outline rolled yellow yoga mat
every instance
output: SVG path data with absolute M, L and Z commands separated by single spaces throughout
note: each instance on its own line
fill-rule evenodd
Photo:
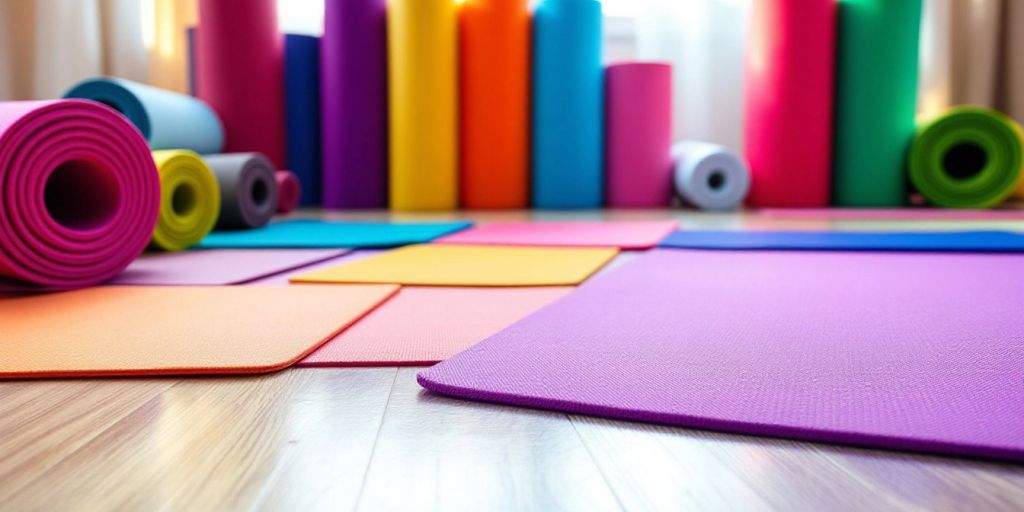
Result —
M 938 117 L 921 125 L 911 148 L 909 162 L 910 179 L 917 191 L 934 205 L 950 208 L 989 208 L 1002 203 L 1016 191 L 1020 194 L 1024 172 L 1024 132 L 1019 124 L 1004 114 L 989 109 L 977 107 L 957 107 Z
M 221 201 L 218 182 L 210 169 L 197 153 L 186 150 L 162 150 L 153 152 L 153 157 L 159 171 L 161 187 L 161 204 L 157 225 L 150 244 L 151 249 L 169 251 L 180 251 L 198 243 L 212 230 L 220 213 Z

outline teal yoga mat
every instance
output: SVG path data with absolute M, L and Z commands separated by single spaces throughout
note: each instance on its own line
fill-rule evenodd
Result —
M 893 207 L 903 205 L 908 197 L 905 169 L 907 151 L 916 131 L 915 119 L 917 94 L 919 38 L 922 0 L 840 0 L 838 4 L 838 31 L 836 67 L 835 132 L 833 184 L 833 201 L 835 205 L 851 207 Z
M 436 238 L 468 228 L 473 224 L 463 221 L 423 223 L 371 222 L 334 222 L 315 220 L 295 220 L 275 223 L 259 229 L 229 232 L 217 232 L 210 235 L 200 244 L 199 248 L 361 248 L 390 247 L 429 242 Z
M 152 149 L 187 149 L 202 154 L 222 152 L 224 145 L 224 130 L 220 119 L 206 103 L 190 96 L 118 78 L 100 77 L 84 81 L 73 87 L 65 94 L 66 98 L 88 99 L 102 103 L 120 112 L 138 128 Z

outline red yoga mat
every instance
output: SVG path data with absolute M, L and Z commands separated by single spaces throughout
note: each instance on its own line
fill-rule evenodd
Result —
M 826 207 L 829 201 L 833 111 L 836 0 L 765 0 L 755 2 L 746 65 L 745 150 L 750 166 L 752 180 L 748 204 L 761 207 Z
M 283 40 L 277 25 L 276 1 L 272 0 L 200 0 L 196 36 L 197 96 L 208 103 L 219 115 L 225 127 L 225 152 L 259 152 L 265 155 L 280 168 L 285 167 L 284 135 Z
M 0 276 L 51 288 L 69 288 L 95 285 L 114 277 L 142 253 L 154 231 L 160 204 L 159 176 L 145 139 L 125 117 L 98 103 L 80 100 L 0 103 Z

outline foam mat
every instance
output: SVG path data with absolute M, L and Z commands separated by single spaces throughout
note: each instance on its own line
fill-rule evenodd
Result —
M 1015 252 L 1024 251 L 1024 234 L 994 231 L 930 232 L 809 232 L 735 231 L 677 231 L 663 241 L 661 247 L 730 250 L 812 250 L 867 251 L 935 252 Z
M 522 286 L 566 286 L 579 284 L 606 264 L 619 252 L 615 249 L 582 248 L 536 248 L 492 246 L 432 245 L 415 245 L 394 250 L 376 256 L 292 277 L 292 283 L 386 283 L 427 286 L 488 286 L 499 287 Z
M 199 245 L 204 248 L 359 248 L 389 247 L 428 242 L 434 239 L 469 227 L 471 223 L 462 221 L 417 223 L 379 222 L 338 222 L 315 220 L 294 220 L 274 223 L 260 229 L 212 233 Z
M 634 222 L 624 221 L 616 222 L 511 222 L 483 224 L 439 239 L 437 243 L 476 245 L 547 246 L 570 247 L 616 247 L 622 249 L 644 249 L 654 247 L 679 225 L 674 221 L 644 221 Z
M 513 288 L 458 288 L 404 287 L 390 300 L 300 362 L 298 366 L 331 367 L 360 366 L 409 366 L 434 364 L 468 348 L 535 311 L 571 292 L 571 287 Z
M 114 284 L 131 285 L 228 285 L 241 284 L 334 258 L 347 252 L 339 249 L 269 249 L 257 250 L 241 249 L 224 249 L 220 250 L 203 250 L 161 254 L 157 253 L 144 255 L 133 263 L 113 281 Z
M 654 250 L 580 287 L 575 292 L 462 353 L 420 374 L 420 383 L 434 392 L 466 398 L 688 427 L 886 448 L 1024 461 L 1024 395 L 1021 390 L 1024 332 L 1020 328 L 1020 311 L 1024 310 L 1024 258 L 1002 254 L 941 254 L 742 252 Z
M 0 345 L 0 378 L 17 378 L 260 373 L 282 369 L 296 362 L 395 293 L 395 286 L 355 286 L 347 287 L 295 286 L 283 287 L 100 287 L 56 294 L 0 299 L 0 323 L 3 327 L 3 341 Z

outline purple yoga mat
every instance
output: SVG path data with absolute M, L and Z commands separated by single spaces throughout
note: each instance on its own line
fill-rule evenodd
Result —
M 323 164 L 322 193 L 325 208 L 381 208 L 387 206 L 387 107 L 386 0 L 327 0 L 325 7 L 325 28 L 321 43 L 321 95 Z
M 197 250 L 183 252 L 147 254 L 137 260 L 111 283 L 117 285 L 230 285 L 247 283 L 258 279 L 311 265 L 340 256 L 348 251 L 333 249 L 265 249 L 261 250 L 239 249 Z
M 699 428 L 885 448 L 1024 461 L 1024 257 L 998 254 L 796 253 L 654 250 L 582 286 L 576 292 L 419 376 L 420 383 L 429 390 L 459 397 Z

